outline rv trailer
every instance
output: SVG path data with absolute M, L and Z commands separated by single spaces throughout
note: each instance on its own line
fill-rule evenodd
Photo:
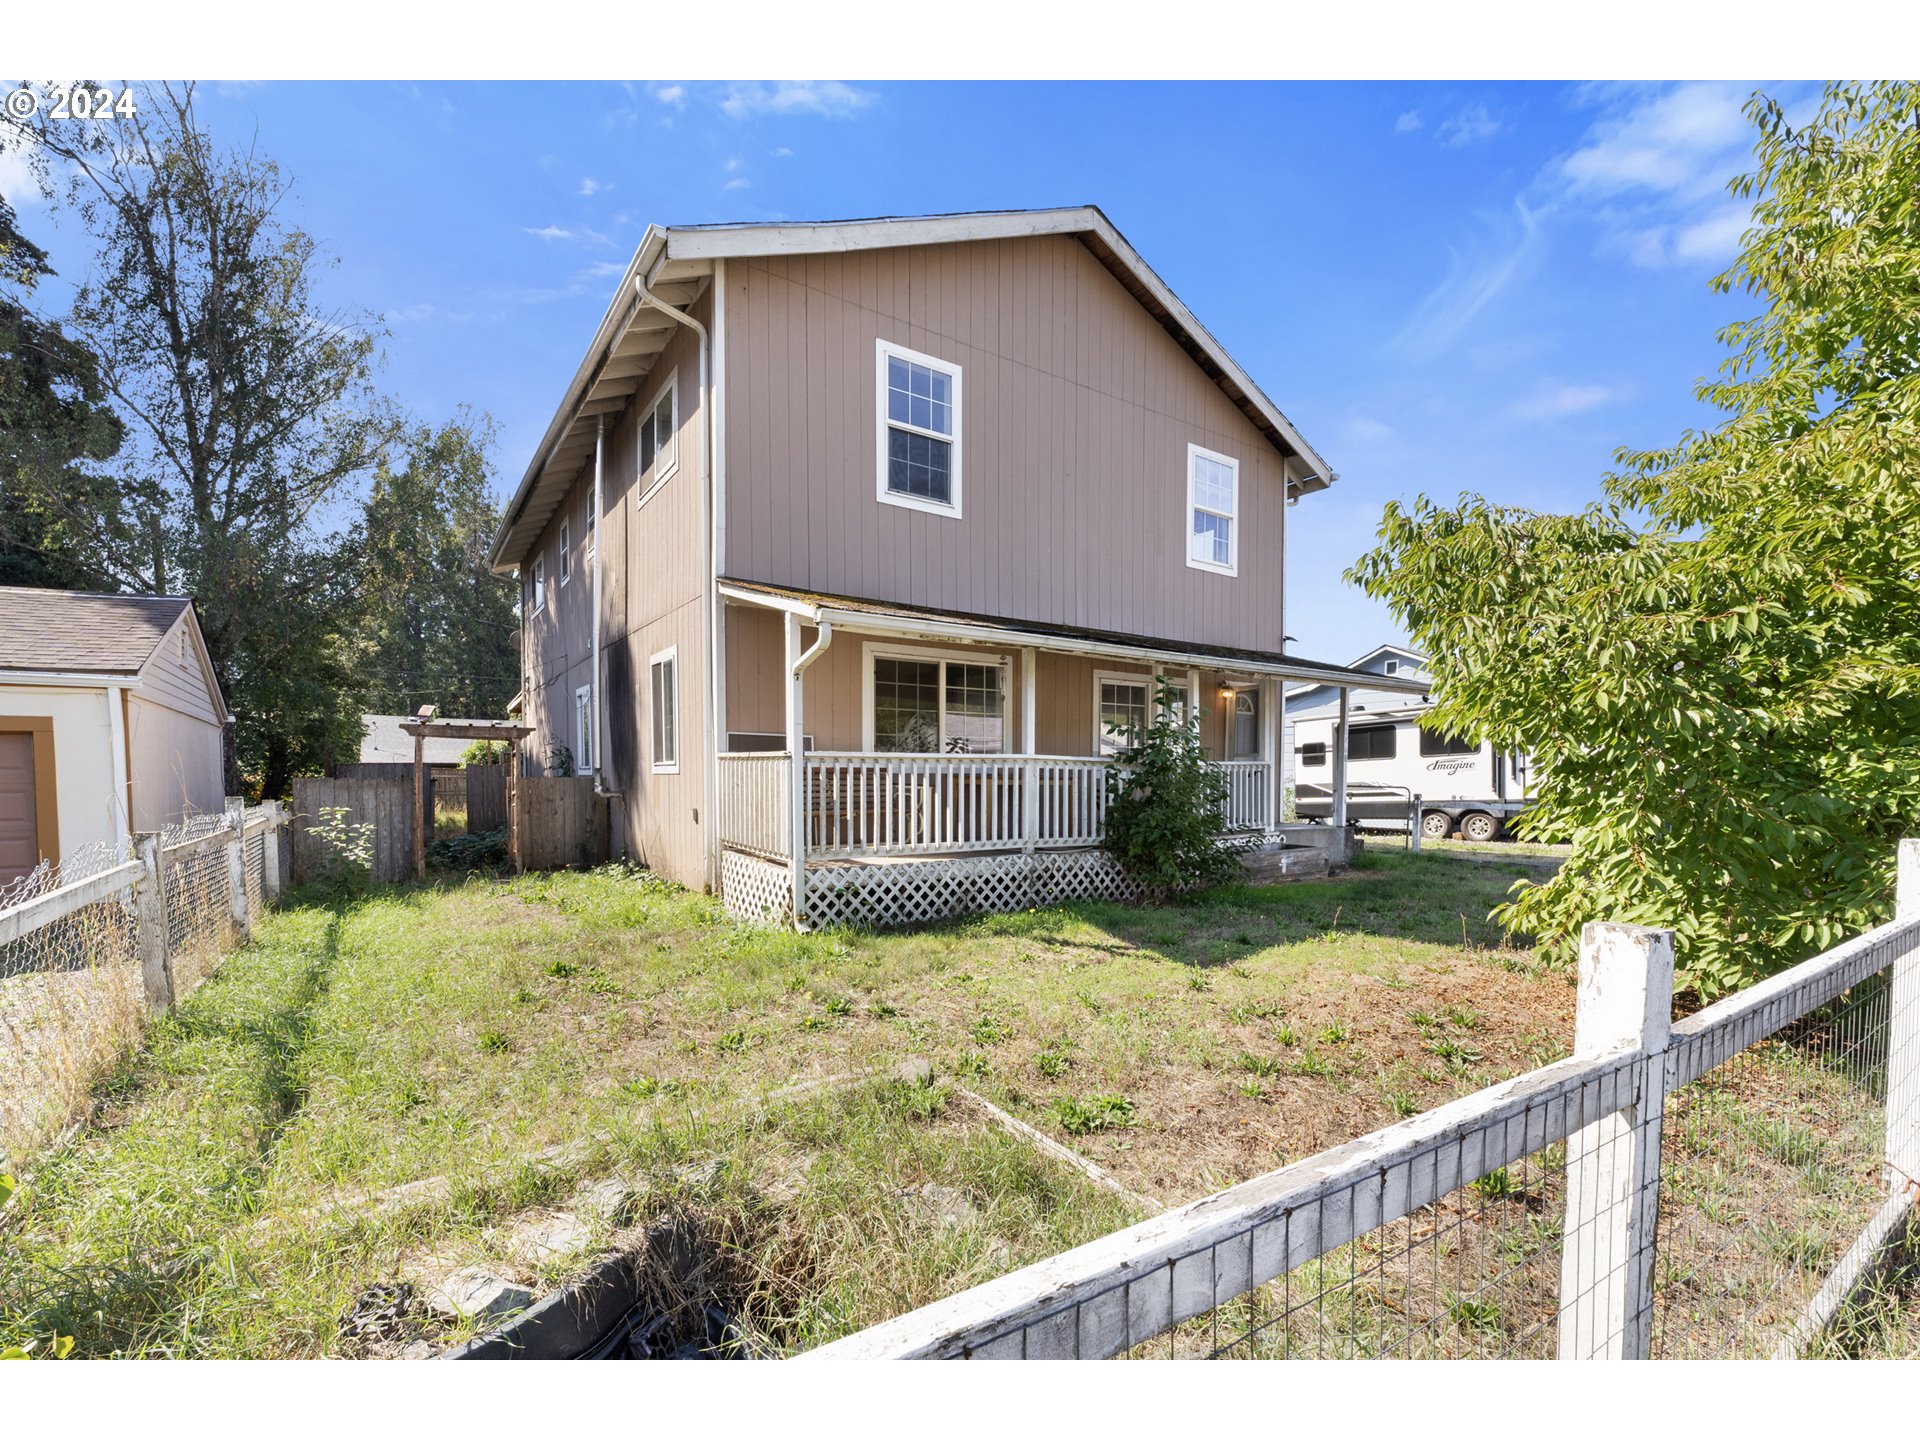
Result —
M 1419 721 L 1431 706 L 1349 714 L 1346 775 L 1348 820 L 1402 828 L 1410 822 L 1414 797 L 1419 797 L 1418 823 L 1424 838 L 1442 839 L 1456 832 L 1465 840 L 1488 841 L 1498 838 L 1529 801 L 1530 764 L 1523 753 L 1501 751 L 1422 728 Z M 1294 813 L 1302 820 L 1330 820 L 1333 810 L 1331 747 L 1336 717 L 1325 715 L 1300 715 L 1293 720 Z

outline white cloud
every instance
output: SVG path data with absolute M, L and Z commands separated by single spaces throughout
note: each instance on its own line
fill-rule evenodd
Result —
M 1747 205 L 1728 200 L 1727 182 L 1752 168 L 1753 127 L 1742 112 L 1754 86 L 1725 82 L 1691 82 L 1662 87 L 1597 87 L 1587 97 L 1604 111 L 1588 129 L 1578 146 L 1548 167 L 1543 186 L 1591 214 L 1599 229 L 1599 248 L 1648 267 L 1688 263 L 1723 264 L 1732 258 L 1750 218 Z M 1798 86 L 1779 93 L 1793 111 Z
M 1409 133 L 1423 128 L 1423 122 L 1418 110 L 1411 110 L 1400 113 L 1393 128 L 1396 134 Z
M 1350 438 L 1361 443 L 1380 443 L 1393 439 L 1396 433 L 1392 426 L 1370 417 L 1357 416 L 1349 419 L 1347 427 Z
M 552 224 L 541 227 L 523 227 L 523 233 L 548 241 L 559 240 L 571 240 L 578 237 L 573 231 Z
M 768 153 L 774 158 L 789 158 L 794 156 L 794 150 L 786 146 L 781 146 L 775 148 Z
M 684 102 L 687 94 L 685 84 L 675 83 L 650 83 L 647 88 L 649 95 L 658 103 L 678 109 Z
M 1432 357 L 1441 351 L 1466 328 L 1476 315 L 1511 285 L 1531 273 L 1543 253 L 1544 241 L 1540 211 L 1529 209 L 1523 200 L 1515 199 L 1515 225 L 1510 227 L 1496 218 L 1492 224 L 1507 234 L 1498 250 L 1484 247 L 1475 252 L 1450 251 L 1448 276 L 1423 299 L 1391 344 L 1394 348 Z
M 1516 402 L 1508 408 L 1508 414 L 1514 418 L 1531 422 L 1546 422 L 1587 412 L 1615 402 L 1622 398 L 1622 392 L 1614 387 L 1595 383 L 1568 383 L 1545 380 L 1526 398 Z
M 1484 104 L 1476 104 L 1463 110 L 1442 123 L 1437 133 L 1438 143 L 1456 148 L 1484 141 L 1499 133 L 1503 125 L 1491 115 Z
M 589 266 L 583 273 L 586 278 L 607 278 L 624 274 L 627 267 L 625 263 L 610 261 L 602 261 Z
M 602 191 L 610 190 L 614 187 L 608 182 L 603 182 L 591 177 L 582 177 L 577 194 L 582 197 L 590 197 Z
M 723 188 L 730 191 L 743 190 L 751 187 L 751 181 L 743 177 L 734 177 L 726 181 Z
M 877 100 L 876 92 L 860 90 L 841 81 L 786 81 L 770 84 L 759 82 L 730 84 L 719 108 L 731 118 L 742 119 L 765 114 L 809 114 L 845 118 L 865 109 Z

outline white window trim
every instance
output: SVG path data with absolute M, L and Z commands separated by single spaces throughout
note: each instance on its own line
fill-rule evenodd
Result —
M 563 587 L 569 583 L 572 573 L 571 532 L 570 521 L 563 520 L 560 525 L 558 538 L 560 559 L 558 584 Z
M 964 426 L 962 366 L 877 337 L 875 373 L 876 417 L 876 495 L 880 502 L 948 518 L 961 519 L 963 490 L 962 445 Z M 891 422 L 888 416 L 887 361 L 890 355 L 947 374 L 952 380 L 953 435 L 949 436 L 901 422 Z M 891 491 L 888 486 L 888 433 L 895 427 L 951 444 L 951 503 L 942 503 Z
M 545 612 L 546 607 L 544 555 L 538 555 L 533 558 L 529 581 L 529 589 L 532 602 L 531 615 L 537 616 Z
M 574 691 L 575 743 L 575 771 L 595 769 L 597 756 L 597 736 L 593 734 L 594 722 L 591 685 L 582 685 Z M 581 732 L 581 718 L 584 712 L 585 719 L 584 746 Z
M 867 753 L 876 753 L 875 661 L 879 658 L 939 661 L 994 666 L 1001 671 L 1002 720 L 1008 748 L 999 753 L 1006 755 L 1017 753 L 1012 749 L 1014 725 L 1008 712 L 1011 702 L 1011 657 L 999 653 L 866 642 L 863 647 L 862 670 L 863 749 Z M 932 754 L 944 754 L 946 742 L 945 674 L 941 678 L 939 749 Z
M 673 728 L 675 751 L 673 761 L 661 762 L 656 754 L 650 754 L 651 772 L 659 774 L 675 774 L 679 773 L 678 752 L 681 729 L 678 722 L 678 703 L 680 696 L 676 645 L 651 654 L 648 664 L 648 692 L 649 722 L 647 734 L 650 753 L 653 746 L 654 729 L 652 709 L 654 705 L 653 668 L 660 663 L 669 662 L 673 665 Z
M 640 430 L 652 415 L 663 397 L 669 394 L 673 395 L 674 428 L 675 438 L 672 463 L 652 473 L 640 472 L 641 490 L 635 508 L 646 503 L 678 471 L 678 437 L 683 425 L 684 417 L 678 402 L 677 370 L 667 377 L 666 383 L 653 393 L 648 403 L 641 409 L 635 435 L 636 459 L 640 451 L 641 439 Z
M 1189 442 L 1187 449 L 1186 482 L 1186 507 L 1183 517 L 1182 545 L 1189 567 L 1225 576 L 1237 576 L 1238 544 L 1242 527 L 1239 512 L 1240 462 L 1235 458 Z M 1207 513 L 1218 515 L 1223 512 L 1199 505 L 1196 499 L 1196 471 L 1195 460 L 1204 458 L 1229 467 L 1232 475 L 1232 510 L 1224 517 L 1230 519 L 1229 560 L 1225 566 L 1196 559 L 1193 554 L 1192 517 L 1195 510 L 1204 509 Z
M 1155 693 L 1152 672 L 1096 670 L 1093 675 L 1092 696 L 1092 719 L 1095 756 L 1109 756 L 1122 747 L 1116 744 L 1113 750 L 1106 748 L 1114 740 L 1107 733 L 1102 722 L 1101 688 L 1103 684 L 1110 682 L 1141 686 L 1144 691 L 1148 719 L 1151 723 Z

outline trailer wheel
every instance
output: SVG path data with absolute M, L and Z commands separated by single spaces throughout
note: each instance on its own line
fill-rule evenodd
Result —
M 1432 840 L 1444 840 L 1451 833 L 1453 826 L 1452 818 L 1444 812 L 1436 810 L 1429 810 L 1424 813 L 1421 820 L 1421 832 L 1424 838 Z
M 1482 812 L 1471 812 L 1461 818 L 1460 829 L 1463 838 L 1474 843 L 1485 843 L 1495 840 L 1501 832 L 1500 822 L 1495 816 Z

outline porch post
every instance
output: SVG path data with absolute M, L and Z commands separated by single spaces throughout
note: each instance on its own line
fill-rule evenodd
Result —
M 804 672 L 798 668 L 803 651 L 800 616 L 789 611 L 784 617 L 787 689 L 786 702 L 786 747 L 789 755 L 787 815 L 790 882 L 793 920 L 797 926 L 804 917 L 806 814 L 806 787 L 804 741 Z
M 1343 833 L 1339 844 L 1343 852 L 1345 847 L 1344 831 L 1347 825 L 1347 747 L 1349 704 L 1349 690 L 1342 686 L 1339 690 L 1338 714 L 1334 731 L 1332 751 L 1332 824 Z
M 1281 684 L 1275 677 L 1263 677 L 1260 682 L 1263 757 L 1269 765 L 1268 788 L 1268 811 L 1265 828 L 1271 833 L 1277 826 L 1283 813 L 1281 777 Z
M 1036 650 L 1030 646 L 1020 650 L 1021 693 L 1021 754 L 1031 757 L 1037 754 L 1036 718 L 1037 712 Z M 1038 768 L 1030 764 L 1022 767 L 1020 791 L 1022 846 L 1030 854 L 1035 848 L 1038 824 Z

